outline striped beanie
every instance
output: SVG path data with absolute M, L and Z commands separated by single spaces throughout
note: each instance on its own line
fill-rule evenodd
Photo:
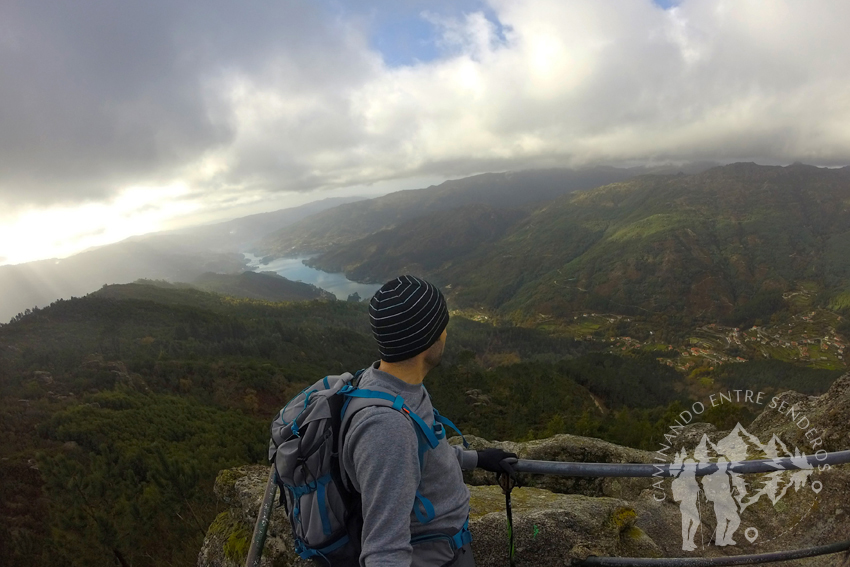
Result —
M 383 360 L 387 362 L 399 362 L 413 357 L 427 350 L 438 340 L 449 321 L 449 315 L 445 299 L 440 291 L 430 283 L 410 275 L 403 275 L 384 284 L 371 299 L 369 309 L 371 326 Z

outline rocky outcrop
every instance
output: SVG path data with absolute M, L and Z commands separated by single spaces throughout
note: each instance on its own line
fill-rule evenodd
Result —
M 570 566 L 574 560 L 594 556 L 660 557 L 663 551 L 636 525 L 637 511 L 626 501 L 613 498 L 553 493 L 542 489 L 525 487 L 512 492 L 513 527 L 518 565 Z M 508 564 L 505 501 L 501 488 L 494 486 L 472 486 L 470 490 L 470 527 L 473 535 L 475 559 L 479 566 L 503 566 Z
M 251 541 L 253 529 L 262 500 L 268 476 L 268 468 L 263 466 L 246 466 L 222 471 L 217 476 L 214 490 L 218 499 L 229 507 L 219 514 L 208 530 L 198 560 L 198 567 L 243 567 Z M 261 565 L 265 567 L 298 566 L 306 567 L 313 564 L 302 560 L 294 553 L 288 521 L 282 508 L 275 508 L 267 532 L 267 537 Z
M 789 486 L 781 499 L 760 498 L 741 515 L 741 525 L 734 534 L 736 545 L 714 546 L 716 518 L 710 502 L 702 500 L 700 512 L 702 524 L 693 552 L 682 551 L 682 517 L 668 480 L 653 487 L 653 479 L 577 479 L 524 475 L 523 486 L 512 493 L 517 566 L 565 566 L 590 555 L 644 557 L 705 557 L 748 554 L 800 548 L 846 540 L 850 531 L 850 464 L 814 471 L 799 487 Z M 761 415 L 747 428 L 754 436 L 765 439 L 777 433 L 792 451 L 794 446 L 811 455 L 821 446 L 828 451 L 850 449 L 850 374 L 837 380 L 824 396 L 813 397 L 791 392 L 782 393 L 775 408 L 766 399 Z M 218 498 L 230 507 L 211 524 L 198 561 L 199 567 L 234 567 L 243 565 L 268 472 L 265 466 L 250 466 L 220 472 L 215 488 Z M 475 471 L 465 476 L 470 488 L 470 521 L 477 564 L 482 567 L 507 565 L 507 539 L 503 495 L 490 473 Z M 526 459 L 596 462 L 652 462 L 656 454 L 571 435 L 559 435 L 551 438 L 523 443 L 493 442 L 467 437 L 473 448 L 500 446 Z M 308 566 L 293 553 L 288 523 L 281 510 L 274 510 L 263 560 L 263 566 Z M 714 443 L 728 434 L 705 424 L 690 424 L 677 439 L 678 446 L 694 447 L 704 435 Z M 837 556 L 822 556 L 783 565 L 826 566 L 836 564 Z M 754 487 L 768 482 L 760 475 L 746 478 Z M 812 447 L 814 434 L 805 435 L 812 427 L 821 438 L 820 446 Z M 820 491 L 812 490 L 817 481 Z
M 636 525 L 637 513 L 633 506 L 621 499 L 556 493 L 538 488 L 523 487 L 512 492 L 512 505 L 516 552 L 521 565 L 567 566 L 575 559 L 585 558 L 589 555 L 659 557 L 663 551 Z M 218 516 L 209 529 L 199 557 L 198 567 L 240 567 L 244 564 L 269 470 L 262 466 L 247 466 L 222 472 L 216 482 L 216 495 L 230 507 Z M 470 486 L 470 529 L 473 535 L 476 561 L 481 566 L 506 564 L 508 551 L 504 495 L 498 486 Z M 262 562 L 263 567 L 306 567 L 314 564 L 302 560 L 294 553 L 288 522 L 282 509 L 274 509 Z

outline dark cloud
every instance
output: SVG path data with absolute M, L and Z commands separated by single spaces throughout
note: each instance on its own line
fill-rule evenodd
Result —
M 101 198 L 121 184 L 161 181 L 208 150 L 231 143 L 236 133 L 230 106 L 218 80 L 230 72 L 261 76 L 271 61 L 278 61 L 289 82 L 306 92 L 330 88 L 358 70 L 338 26 L 310 1 L 256 2 L 147 0 L 136 2 L 93 1 L 63 2 L 12 0 L 0 4 L 0 199 L 8 203 L 22 202 L 45 203 Z
M 299 0 L 250 2 L 183 0 L 45 2 L 41 0 L 5 0 L 0 7 L 0 198 L 9 208 L 95 200 L 106 203 L 125 185 L 186 185 L 171 198 L 195 201 L 199 209 L 277 191 L 306 191 L 422 176 L 457 177 L 483 171 L 545 166 L 702 160 L 783 163 L 799 160 L 824 166 L 850 162 L 850 142 L 845 125 L 850 117 L 850 36 L 845 30 L 850 4 L 775 0 L 769 7 L 752 0 L 689 0 L 670 2 L 599 0 L 462 0 L 375 0 L 362 4 Z M 418 41 L 431 41 L 426 61 L 417 60 L 414 43 L 398 59 L 378 53 L 406 39 L 393 26 L 407 26 L 418 17 Z

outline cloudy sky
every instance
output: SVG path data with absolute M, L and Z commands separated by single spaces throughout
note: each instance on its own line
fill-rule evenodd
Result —
M 72 2 L 0 1 L 0 264 L 63 256 L 135 234 L 304 203 L 328 195 L 385 193 L 481 172 L 548 166 L 742 160 L 781 164 L 796 161 L 832 166 L 850 164 L 850 3 L 845 0 L 487 0 L 246 0 L 79 0 Z

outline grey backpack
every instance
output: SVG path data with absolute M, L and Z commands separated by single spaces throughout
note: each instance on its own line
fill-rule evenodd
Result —
M 356 388 L 362 369 L 354 374 L 346 373 L 340 376 L 327 376 L 304 390 L 286 404 L 272 424 L 269 458 L 275 465 L 276 480 L 281 491 L 280 500 L 291 523 L 296 552 L 304 559 L 322 559 L 329 566 L 358 565 L 361 546 L 362 516 L 359 494 L 349 489 L 343 479 L 339 455 L 346 426 L 355 412 L 367 406 L 391 407 L 409 417 L 417 433 L 420 461 L 427 450 L 435 447 L 445 435 L 444 424 L 460 433 L 452 422 L 434 410 L 434 425 L 430 427 L 405 405 L 401 397 L 381 390 Z M 431 503 L 417 491 L 414 512 L 418 521 L 428 524 L 434 517 L 434 509 Z M 466 525 L 452 540 L 453 547 L 459 548 L 472 540 Z

